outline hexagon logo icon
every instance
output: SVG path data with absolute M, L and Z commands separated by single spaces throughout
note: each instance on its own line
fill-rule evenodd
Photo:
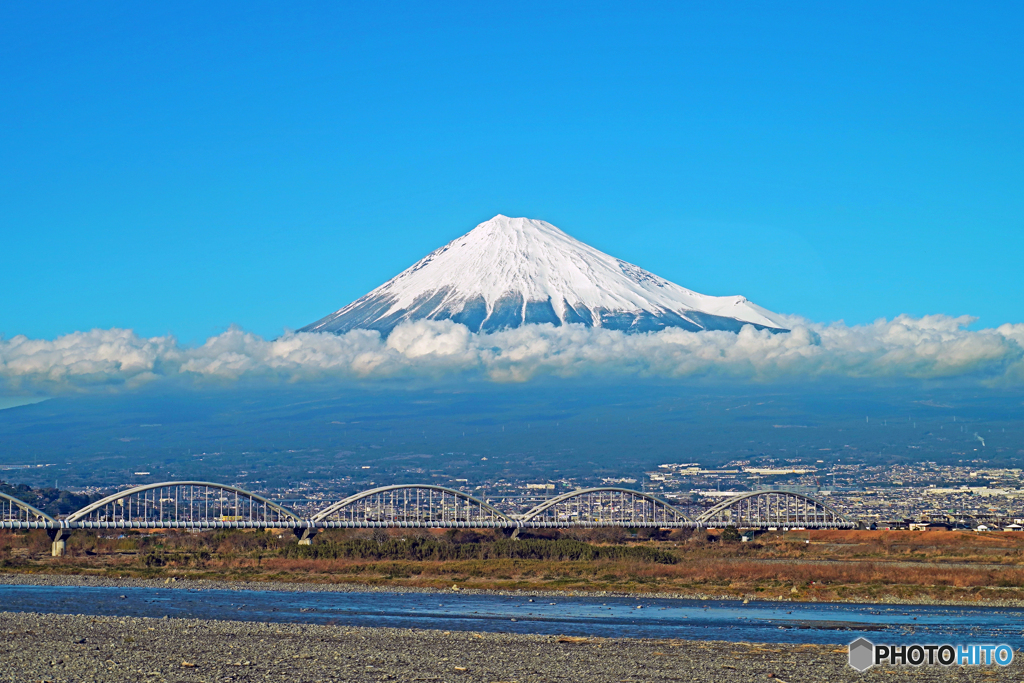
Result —
M 849 644 L 849 665 L 857 671 L 862 672 L 874 665 L 874 644 L 863 637 L 857 639 Z

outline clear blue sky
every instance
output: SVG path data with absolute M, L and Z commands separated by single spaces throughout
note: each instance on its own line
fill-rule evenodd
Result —
M 775 311 L 857 323 L 904 313 L 976 314 L 985 327 L 1024 318 L 1024 3 L 669 3 L 633 10 L 634 3 L 5 3 L 0 14 L 0 335 L 42 337 L 112 325 L 197 342 L 233 323 L 269 337 L 310 322 L 370 290 L 422 256 L 496 213 L 543 218 L 597 247 L 709 295 L 742 294 Z

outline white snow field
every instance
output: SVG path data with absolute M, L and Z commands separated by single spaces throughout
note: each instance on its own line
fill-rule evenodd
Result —
M 577 324 L 636 332 L 654 331 L 670 327 L 687 329 L 739 331 L 746 323 L 761 329 L 786 331 L 780 317 L 740 296 L 715 297 L 696 293 L 582 243 L 545 221 L 498 215 L 432 253 L 370 293 L 299 331 L 343 333 L 355 329 L 374 329 L 386 335 L 400 322 L 424 319 L 449 320 L 466 325 L 473 332 L 490 332 L 532 323 Z

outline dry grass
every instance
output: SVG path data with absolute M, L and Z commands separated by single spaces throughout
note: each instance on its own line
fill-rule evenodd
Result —
M 634 560 L 567 561 L 508 559 L 436 561 L 285 558 L 282 550 L 294 539 L 262 533 L 236 533 L 136 535 L 110 540 L 83 533 L 73 535 L 66 558 L 49 558 L 49 539 L 41 532 L 0 532 L 0 571 L 86 573 L 146 576 L 184 576 L 233 579 L 329 582 L 449 588 L 455 581 L 459 586 L 496 589 L 556 589 L 696 593 L 828 600 L 851 599 L 957 599 L 961 600 L 1024 599 L 1024 533 L 997 533 L 876 531 L 825 531 L 766 534 L 753 543 L 725 543 L 714 540 L 714 534 L 675 534 L 671 540 L 645 541 L 643 545 L 675 553 L 678 563 L 664 564 Z M 324 533 L 326 540 L 337 541 L 360 535 Z M 464 542 L 487 542 L 489 537 L 467 538 Z

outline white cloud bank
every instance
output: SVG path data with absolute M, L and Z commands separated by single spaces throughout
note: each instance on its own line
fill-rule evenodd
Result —
M 464 372 L 498 381 L 524 381 L 538 375 L 572 376 L 613 374 L 657 377 L 722 376 L 762 381 L 836 377 L 891 378 L 934 378 L 971 377 L 997 383 L 1014 384 L 1024 382 L 1024 323 L 974 331 L 966 329 L 972 318 L 937 315 L 918 318 L 903 316 L 862 326 L 824 325 L 790 317 L 791 333 L 775 334 L 746 327 L 739 334 L 724 332 L 688 332 L 676 329 L 629 335 L 618 331 L 578 326 L 533 325 L 491 334 L 476 334 L 450 321 L 422 321 L 400 325 L 386 340 L 374 331 L 354 331 L 343 335 L 290 333 L 270 342 L 235 327 L 197 347 L 180 346 L 173 337 L 142 338 L 129 330 L 115 329 L 74 333 L 49 341 L 17 336 L 0 342 L 0 388 L 15 392 L 81 390 L 99 386 L 133 386 L 157 381 L 180 380 L 203 382 L 266 378 L 288 381 L 335 379 L 372 379 L 411 376 L 435 377 Z

